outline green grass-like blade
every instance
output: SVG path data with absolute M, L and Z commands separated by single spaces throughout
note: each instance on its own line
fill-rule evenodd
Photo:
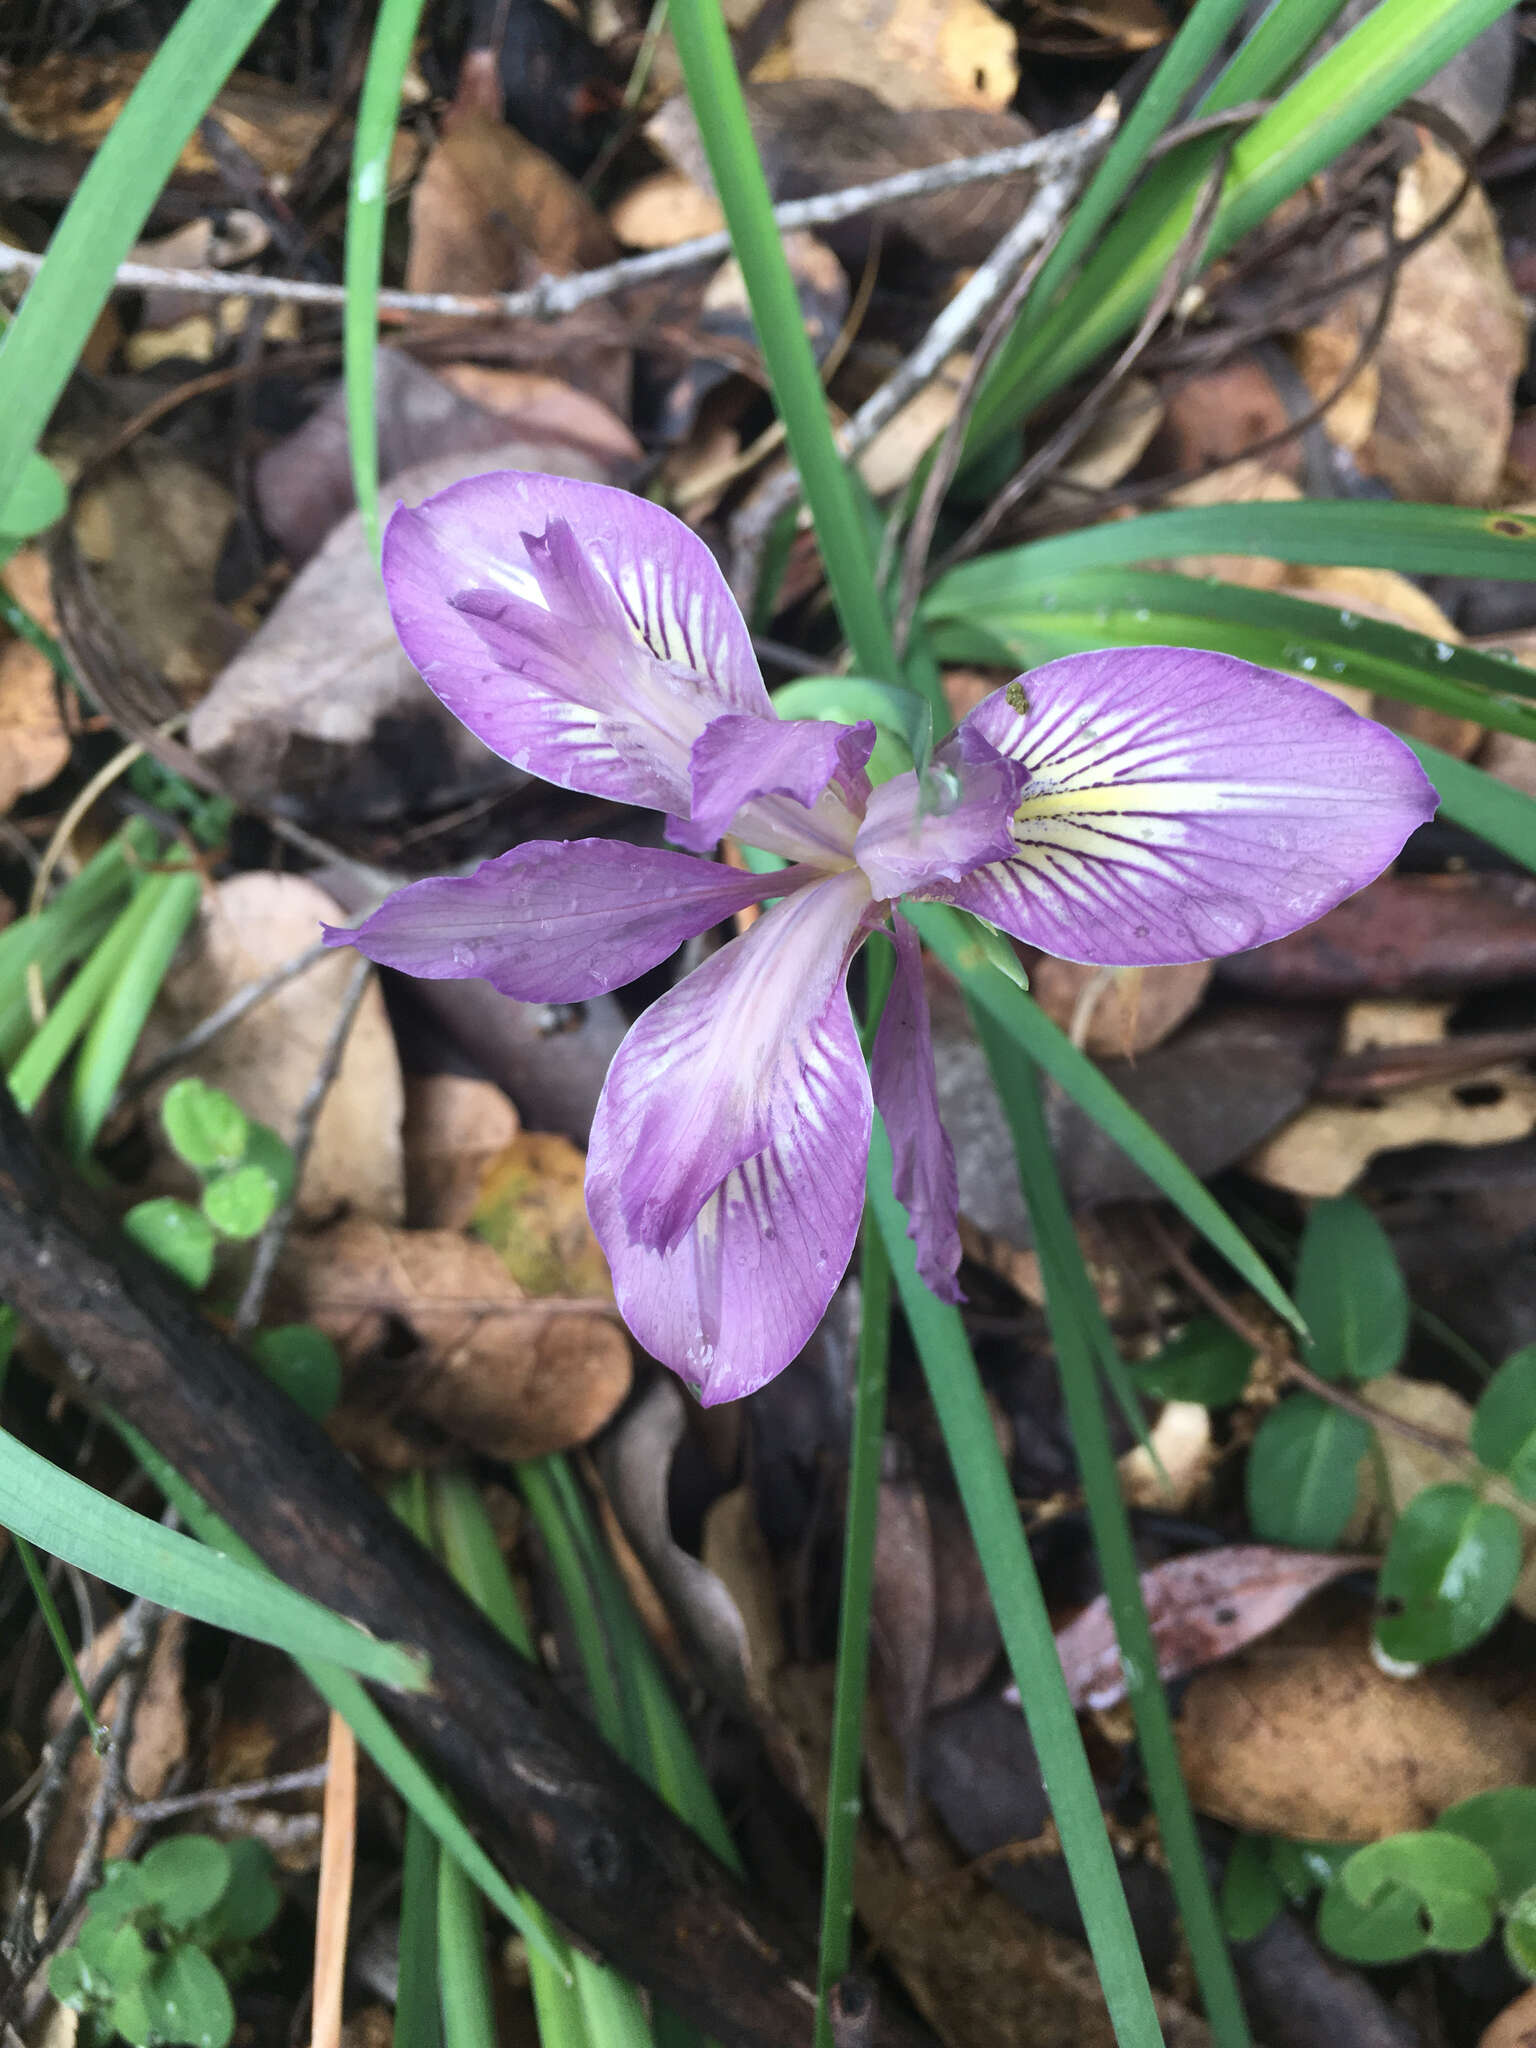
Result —
M 89 1025 L 138 946 L 156 902 L 147 879 L 97 943 L 10 1070 L 7 1080 L 22 1111 L 31 1113 L 73 1047 Z
M 14 493 L 111 289 L 115 271 L 139 236 L 153 204 L 216 94 L 275 4 L 275 0 L 188 0 L 94 157 L 50 242 L 47 257 L 0 344 L 0 505 Z
M 0 1430 L 0 1520 L 34 1544 L 110 1584 L 204 1622 L 299 1655 L 324 1658 L 377 1682 L 407 1691 L 422 1691 L 429 1681 L 422 1659 L 401 1645 L 376 1640 L 355 1625 L 230 1556 L 222 1555 L 129 1509 L 57 1467 L 7 1433 Z
M 382 0 L 373 32 L 358 109 L 349 187 L 344 266 L 343 362 L 349 446 L 356 499 L 374 554 L 380 545 L 376 362 L 378 292 L 381 284 L 390 158 L 398 121 L 401 93 L 424 0 Z
M 1451 56 L 1509 8 L 1510 0 L 1385 0 L 1299 79 L 1235 145 L 1205 260 L 1212 261 L 1443 66 Z M 974 451 L 1034 409 L 1136 324 L 1173 260 L 1192 217 L 1198 191 L 1220 144 L 1201 141 L 1153 173 L 1038 329 L 1007 343 L 983 386 L 966 444 Z M 1229 71 L 1205 107 L 1274 92 L 1329 10 L 1285 3 L 1271 8 L 1264 28 Z
M 1442 505 L 1343 500 L 1303 500 L 1292 502 L 1254 502 L 1153 511 L 1131 520 L 1115 520 L 984 556 L 954 568 L 935 585 L 951 610 L 1006 601 L 1011 591 L 1068 572 L 1148 563 L 1184 555 L 1252 555 L 1296 563 L 1390 568 L 1409 575 L 1449 575 L 1523 581 L 1536 577 L 1536 516 Z
M 868 1201 L 883 1239 L 901 1302 L 946 1443 L 973 1538 L 976 1542 L 1120 2048 L 1159 2048 L 1161 2033 L 1109 1839 L 1054 1643 L 1051 1625 L 987 1402 L 959 1313 L 932 1295 L 917 1274 L 905 1213 L 892 1190 L 892 1155 L 884 1127 L 877 1116 L 869 1156 Z
M 1056 1080 L 1123 1150 L 1261 1298 L 1297 1329 L 1305 1329 L 1299 1313 L 1264 1261 L 1199 1180 L 1090 1059 L 1045 1014 L 1034 1001 L 989 967 L 958 913 L 940 905 L 910 903 L 904 908 L 926 943 L 959 982 L 967 997 L 993 1021 L 1008 1039 Z
M 1174 1890 L 1216 2048 L 1249 2048 L 1250 2036 L 1190 1805 L 1141 1587 L 1139 1567 L 1095 1368 L 1119 1356 L 1084 1262 L 1057 1172 L 1040 1098 L 1038 1071 L 980 1008 L 973 1013 L 1008 1115 L 1024 1198 L 1034 1229 L 1063 1392 L 1103 1582 L 1113 1618 L 1140 1746 Z
M 531 1953 L 537 1950 L 547 1965 L 564 1974 L 564 1964 L 544 1930 L 542 1915 L 531 1917 L 521 1896 L 498 1869 L 460 1817 L 446 1793 L 414 1755 L 352 1672 L 324 1659 L 295 1656 L 295 1661 L 319 1694 L 349 1724 L 358 1741 L 410 1810 L 419 1815 L 444 1850 L 461 1864 L 486 1897 L 522 1933 Z M 202 1544 L 250 1567 L 253 1578 L 277 1586 L 258 1556 L 209 1506 L 142 1434 L 119 1417 L 110 1417 L 114 1428 Z
M 439 1858 L 437 1908 L 437 1945 L 444 2048 L 499 2048 L 486 1953 L 483 1902 L 463 1870 L 451 1857 Z
M 692 107 L 741 270 L 774 396 L 815 528 L 831 590 L 858 669 L 872 677 L 894 682 L 900 674 L 888 621 L 876 587 L 874 547 L 853 478 L 835 446 L 820 378 L 772 210 L 772 202 L 752 134 L 726 27 L 717 0 L 672 0 L 671 23 Z
M 397 1961 L 397 1985 L 392 2048 L 441 2048 L 442 2032 L 438 1988 L 437 1917 L 439 1844 L 416 1812 L 406 1812 Z
M 1536 670 L 1301 597 L 1148 570 L 1090 569 L 1016 585 L 1013 596 L 994 605 L 966 602 L 935 586 L 928 628 L 934 647 L 947 659 L 1013 662 L 1024 669 L 1084 649 L 1161 645 L 1209 648 L 1266 666 L 1351 684 L 1526 738 L 1536 737 Z
M 1522 791 L 1501 782 L 1480 769 L 1426 743 L 1410 740 L 1410 744 L 1440 795 L 1440 814 L 1480 837 L 1526 867 L 1536 873 L 1536 801 Z

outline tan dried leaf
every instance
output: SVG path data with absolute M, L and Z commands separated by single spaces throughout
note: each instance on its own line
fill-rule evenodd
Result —
M 1536 1987 L 1531 1987 L 1520 1994 L 1489 2024 L 1480 2037 L 1478 2048 L 1536 2048 Z
M 960 353 L 949 358 L 934 379 L 917 392 L 876 434 L 856 459 L 859 473 L 871 493 L 880 498 L 903 487 L 912 477 L 922 459 L 954 417 L 964 376 L 969 366 L 970 356 Z
M 231 878 L 206 893 L 193 935 L 165 982 L 138 1056 L 148 1061 L 246 984 L 304 950 L 320 936 L 320 924 L 348 922 L 339 905 L 313 882 L 301 876 L 254 871 Z M 299 1190 L 300 1216 L 327 1219 L 343 1206 L 386 1220 L 399 1219 L 404 1207 L 402 1148 L 403 1089 L 397 1052 L 376 980 L 357 1012 L 336 1077 L 321 1112 Z M 354 965 L 354 957 L 339 952 L 291 981 L 201 1049 L 178 1073 L 193 1073 L 230 1093 L 245 1111 L 291 1140 L 295 1115 L 320 1063 Z
M 442 1437 L 487 1456 L 515 1461 L 584 1443 L 607 1421 L 630 1388 L 630 1348 L 615 1319 L 584 1300 L 531 1299 L 488 1245 L 453 1231 L 391 1229 L 366 1218 L 353 1218 L 319 1234 L 293 1240 L 283 1274 L 296 1313 L 318 1323 L 337 1343 L 349 1368 L 345 1396 L 334 1427 L 343 1442 L 370 1459 L 399 1469 L 419 1461 L 427 1444 Z M 397 1340 L 385 1354 L 384 1341 L 390 1321 L 413 1334 L 419 1350 L 402 1361 Z
M 800 0 L 791 18 L 782 64 L 761 66 L 760 77 L 852 80 L 878 94 L 890 106 L 901 109 L 943 106 L 1001 109 L 1008 107 L 1018 86 L 1017 40 L 1013 28 L 983 0 Z
M 1190 1508 L 1206 1489 L 1216 1458 L 1209 1409 L 1197 1402 L 1171 1401 L 1165 1404 L 1149 1435 L 1150 1447 L 1138 1444 L 1117 1461 L 1122 1491 L 1129 1505 L 1167 1512 L 1182 1512 Z
M 494 1248 L 513 1277 L 532 1295 L 575 1295 L 611 1298 L 611 1282 L 606 1262 L 588 1220 L 584 1196 L 585 1156 L 567 1137 L 557 1133 L 520 1132 L 485 1169 L 472 1219 L 480 1236 Z
M 515 1138 L 520 1125 L 516 1110 L 503 1091 L 487 1080 L 447 1074 L 409 1077 L 405 1083 L 403 1141 L 407 1224 L 414 1228 L 465 1229 L 472 1221 L 485 1171 Z
M 44 787 L 61 771 L 70 757 L 70 740 L 63 721 L 53 667 L 46 655 L 19 638 L 0 646 L 0 816 L 5 814 L 22 794 Z
M 405 274 L 407 290 L 484 295 L 528 283 L 541 270 L 564 274 L 609 262 L 618 251 L 600 214 L 583 191 L 553 159 L 506 124 L 481 112 L 458 112 L 448 122 L 413 187 L 410 204 L 411 236 Z
M 1189 1687 L 1177 1726 L 1180 1755 L 1192 1800 L 1198 1809 L 1242 1829 L 1326 1841 L 1362 1841 L 1429 1826 L 1447 1806 L 1471 1794 L 1527 1779 L 1533 1760 L 1530 1732 L 1469 1680 L 1436 1668 L 1408 1681 L 1386 1677 L 1370 1659 L 1364 1615 L 1320 1641 L 1306 1625 L 1197 1676 Z
M 678 243 L 723 230 L 724 216 L 718 200 L 681 171 L 660 171 L 636 183 L 609 209 L 608 222 L 618 241 L 631 249 L 646 250 L 675 247 Z
M 1211 963 L 1105 970 L 1034 953 L 1026 962 L 1031 994 L 1049 1016 L 1097 1058 L 1126 1058 L 1162 1043 L 1197 1010 L 1212 976 Z
M 471 362 L 440 366 L 436 374 L 449 388 L 504 422 L 508 436 L 575 450 L 592 458 L 612 474 L 641 461 L 645 452 L 631 430 L 606 403 L 556 377 L 535 371 L 489 367 Z

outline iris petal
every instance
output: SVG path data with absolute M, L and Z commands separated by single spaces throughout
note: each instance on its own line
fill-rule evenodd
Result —
M 1220 654 L 1174 647 L 1075 655 L 1046 665 L 983 701 L 965 722 L 1030 773 L 1014 816 L 1014 854 L 959 881 L 916 891 L 974 910 L 1014 936 L 1067 960 L 1108 965 L 1170 964 L 1212 958 L 1270 941 L 1313 920 L 1370 881 L 1391 862 L 1412 830 L 1433 815 L 1437 796 L 1411 752 L 1396 736 L 1308 683 Z
M 956 1281 L 961 1255 L 958 1221 L 958 1180 L 954 1149 L 940 1119 L 930 1018 L 917 933 L 899 914 L 893 927 L 898 961 L 870 1057 L 873 1098 L 887 1127 L 893 1151 L 893 1186 L 907 1211 L 919 1275 L 935 1296 L 953 1303 L 963 1299 Z

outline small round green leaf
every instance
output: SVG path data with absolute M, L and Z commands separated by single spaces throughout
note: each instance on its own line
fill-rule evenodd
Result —
M 1427 1946 L 1449 1952 L 1466 1952 L 1481 1945 L 1492 1932 L 1499 1880 L 1493 1862 L 1477 1845 L 1457 1835 L 1431 1830 L 1394 1835 L 1358 1850 L 1341 1868 L 1338 1882 L 1355 1905 L 1371 1913 L 1401 1893 L 1413 1902 Z
M 1240 1399 L 1248 1380 L 1254 1356 L 1253 1347 L 1215 1317 L 1197 1317 L 1153 1358 L 1135 1368 L 1134 1384 L 1150 1398 L 1167 1401 L 1191 1401 L 1210 1407 L 1227 1406 Z
M 1334 1953 L 1350 1961 L 1369 1964 L 1385 1964 L 1403 1961 L 1423 1953 L 1431 1945 L 1415 1896 L 1404 1890 L 1388 1890 L 1378 1902 L 1364 1907 L 1351 1898 L 1340 1875 L 1325 1890 L 1318 1912 L 1317 1930 L 1321 1939 Z
M 171 1947 L 142 1987 L 147 2014 L 156 2039 L 165 2043 L 188 2044 L 188 2048 L 226 2048 L 234 2032 L 235 2014 L 228 1987 L 220 1971 L 203 1950 L 188 1942 Z
M 200 1174 L 223 1172 L 239 1164 L 246 1154 L 250 1123 L 241 1109 L 227 1093 L 193 1076 L 178 1081 L 166 1094 L 161 1111 L 162 1123 L 171 1146 L 187 1164 Z
M 1457 1483 L 1428 1487 L 1410 1501 L 1394 1528 L 1378 1583 L 1377 1643 L 1388 1657 L 1403 1664 L 1420 1664 L 1454 1656 L 1485 1636 L 1503 1614 L 1518 1580 L 1522 1561 L 1520 1527 L 1508 1508 L 1483 1502 L 1471 1488 Z
M 136 1205 L 123 1218 L 124 1232 L 181 1279 L 192 1291 L 201 1291 L 212 1274 L 216 1247 L 215 1233 L 206 1218 L 189 1204 L 173 1197 L 160 1197 Z
M 268 1125 L 254 1120 L 250 1126 L 244 1163 L 264 1167 L 275 1185 L 279 1202 L 285 1202 L 293 1195 L 295 1178 L 292 1148 Z
M 1515 1969 L 1529 1979 L 1536 1979 L 1536 1886 L 1518 1897 L 1509 1907 L 1504 1929 L 1504 1946 L 1510 1961 Z
M 60 1950 L 50 1961 L 48 1973 L 48 1988 L 61 2005 L 82 2013 L 97 1996 L 98 1981 L 77 1947 Z
M 1262 1837 L 1243 1835 L 1235 1842 L 1224 1873 L 1218 1900 L 1224 1931 L 1231 1941 L 1251 1941 L 1265 1930 L 1284 1906 L 1284 1896 L 1270 1864 L 1266 1842 Z
M 1482 1393 L 1473 1416 L 1470 1441 L 1473 1452 L 1483 1464 L 1505 1475 L 1514 1489 L 1525 1499 L 1536 1500 L 1536 1344 L 1518 1350 L 1504 1362 Z
M 278 1205 L 278 1191 L 271 1175 L 263 1165 L 248 1163 L 208 1181 L 203 1191 L 202 1209 L 209 1223 L 222 1235 L 239 1240 L 249 1239 L 259 1235 Z
M 263 1843 L 250 1837 L 238 1837 L 227 1844 L 232 1866 L 229 1884 L 218 1904 L 211 1927 L 210 1939 L 237 1942 L 251 1942 L 266 1932 L 281 1909 L 282 1895 L 274 1879 L 272 1855 Z
M 111 2006 L 110 2020 L 113 2031 L 134 2048 L 154 2048 L 158 2038 L 149 2014 L 147 1984 L 141 1981 L 122 1992 Z
M 1359 1462 L 1369 1449 L 1371 1431 L 1363 1421 L 1308 1393 L 1288 1396 L 1264 1418 L 1251 1447 L 1246 1474 L 1247 1504 L 1253 1529 L 1261 1539 L 1322 1551 L 1335 1547 L 1354 1509 Z
M 1402 1357 L 1408 1334 L 1408 1299 L 1402 1273 L 1388 1236 L 1370 1210 L 1354 1197 L 1319 1201 L 1310 1213 L 1301 1240 L 1294 1292 L 1295 1301 L 1312 1334 L 1303 1354 L 1315 1372 L 1329 1381 L 1364 1381 L 1390 1371 Z
M 115 1926 L 146 1903 L 146 1896 L 138 1864 L 125 1860 L 114 1859 L 104 1863 L 101 1883 L 91 1895 L 87 1907 L 88 1917 L 105 1921 Z
M 227 1846 L 209 1836 L 188 1834 L 170 1837 L 147 1852 L 138 1866 L 146 1902 L 171 1927 L 185 1927 L 219 1904 L 232 1876 L 232 1861 Z
M 302 1409 L 318 1421 L 330 1413 L 340 1398 L 343 1376 L 342 1362 L 333 1341 L 313 1324 L 301 1323 L 274 1327 L 258 1334 L 252 1342 L 251 1351 L 264 1372 Z
M 1321 1842 L 1275 1837 L 1269 1843 L 1270 1864 L 1285 1894 L 1295 1904 L 1304 1904 L 1315 1892 L 1329 1885 L 1341 1867 L 1355 1852 L 1355 1844 Z
M 30 538 L 56 523 L 64 514 L 67 504 L 67 493 L 62 477 L 53 464 L 34 451 L 28 455 L 21 473 L 0 510 L 0 539 L 15 540 Z
M 1454 1833 L 1476 1844 L 1490 1858 L 1498 1874 L 1500 1898 L 1507 1905 L 1536 1886 L 1536 1787 L 1523 1785 L 1480 1792 L 1446 1809 L 1434 1824 L 1437 1829 Z

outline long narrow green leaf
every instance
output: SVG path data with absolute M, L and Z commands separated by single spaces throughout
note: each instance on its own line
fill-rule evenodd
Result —
M 1159 645 L 1212 648 L 1267 666 L 1361 687 L 1526 738 L 1536 738 L 1536 670 L 1301 597 L 1146 570 L 1087 569 L 1015 586 L 1013 597 L 988 606 L 934 588 L 928 626 L 934 646 L 945 659 L 1011 661 L 1024 668 L 1082 649 Z
M 1130 520 L 1114 520 L 980 557 L 955 568 L 939 581 L 949 610 L 1008 601 L 1010 592 L 1068 572 L 1154 562 L 1186 555 L 1250 555 L 1297 563 L 1390 568 L 1409 575 L 1449 575 L 1520 581 L 1536 578 L 1536 516 L 1446 505 L 1306 499 L 1293 502 L 1251 502 L 1152 511 Z
M 1304 1326 L 1298 1311 L 1258 1253 L 1192 1172 L 1086 1055 L 1051 1021 L 1031 998 L 1007 982 L 986 962 L 958 913 L 940 905 L 909 903 L 903 907 L 929 947 L 959 981 L 967 997 L 991 1017 L 1007 1037 L 1057 1081 L 1106 1132 L 1261 1298 L 1300 1331 Z
M 1440 814 L 1480 837 L 1532 871 L 1536 873 L 1536 799 L 1427 743 L 1408 741 L 1440 795 Z
M 439 1844 L 417 1813 L 408 1810 L 406 1818 L 397 1958 L 397 1991 L 391 2048 L 441 2048 L 441 2015 L 438 1994 L 437 1915 Z
M 1119 1357 L 1081 1253 L 1053 1156 L 1040 1097 L 1038 1072 L 986 1013 L 976 1006 L 972 1013 L 1002 1095 L 1039 1256 L 1066 1408 L 1102 1574 L 1161 1838 L 1213 2039 L 1218 2048 L 1249 2048 L 1250 2036 L 1191 1809 L 1140 1581 L 1140 1572 L 1095 1367 Z
M 217 92 L 274 5 L 276 0 L 188 0 L 89 166 L 49 245 L 48 255 L 0 344 L 0 505 L 14 492 L 110 291 L 116 269 L 139 236 L 151 207 Z
M 767 371 L 814 525 L 832 593 L 858 668 L 869 677 L 895 682 L 899 674 L 890 628 L 876 585 L 874 548 L 853 479 L 835 446 L 818 371 L 772 209 L 772 202 L 752 134 L 727 30 L 717 0 L 672 0 L 671 22 L 692 108 L 742 273 Z
M 499 2048 L 486 1954 L 483 1906 L 464 1870 L 450 1857 L 439 1858 L 437 1938 L 444 2048 Z
M 941 1426 L 968 1521 L 984 1570 L 1120 2048 L 1160 2048 L 1161 2033 L 1117 1868 L 1054 1643 L 1053 1632 L 977 1369 L 958 1311 L 934 1297 L 917 1274 L 905 1213 L 892 1191 L 892 1155 L 883 1124 L 877 1116 L 869 1161 L 868 1200 L 883 1239 L 904 1312 Z
M 480 1889 L 550 1967 L 564 1974 L 564 1965 L 545 1932 L 542 1914 L 531 1916 L 522 1897 L 504 1877 L 460 1817 L 449 1798 L 400 1737 L 358 1679 L 334 1662 L 298 1656 L 294 1660 L 321 1697 L 347 1722 L 363 1748 L 412 1812 L 417 1813 L 444 1850 L 461 1864 Z M 206 1547 L 249 1566 L 254 1577 L 276 1586 L 256 1553 L 210 1507 L 141 1433 L 118 1417 L 111 1417 L 113 1426 L 163 1494 Z
M 1381 0 L 1381 4 L 1299 79 L 1234 147 L 1205 260 L 1216 258 L 1430 77 L 1512 4 L 1510 0 Z M 1196 142 L 1132 201 L 1040 328 L 1004 347 L 979 396 L 967 444 L 975 450 L 1031 411 L 1131 328 L 1146 308 L 1187 230 L 1202 181 L 1218 144 Z M 1296 54 L 1289 15 L 1308 41 L 1316 33 L 1315 16 L 1285 0 L 1266 17 L 1274 32 L 1228 74 L 1228 89 L 1247 97 L 1273 91 Z
M 222 1555 L 129 1509 L 57 1467 L 6 1432 L 0 1430 L 0 1521 L 44 1550 L 113 1585 L 204 1622 L 299 1655 L 322 1657 L 380 1683 L 406 1691 L 422 1691 L 430 1681 L 421 1657 L 401 1645 L 377 1640 L 352 1623 L 228 1555 Z
M 344 265 L 343 363 L 349 445 L 356 500 L 372 548 L 377 554 L 380 542 L 376 366 L 378 292 L 381 280 L 390 159 L 398 123 L 401 93 L 424 0 L 382 0 L 372 35 L 357 115 L 348 199 Z

